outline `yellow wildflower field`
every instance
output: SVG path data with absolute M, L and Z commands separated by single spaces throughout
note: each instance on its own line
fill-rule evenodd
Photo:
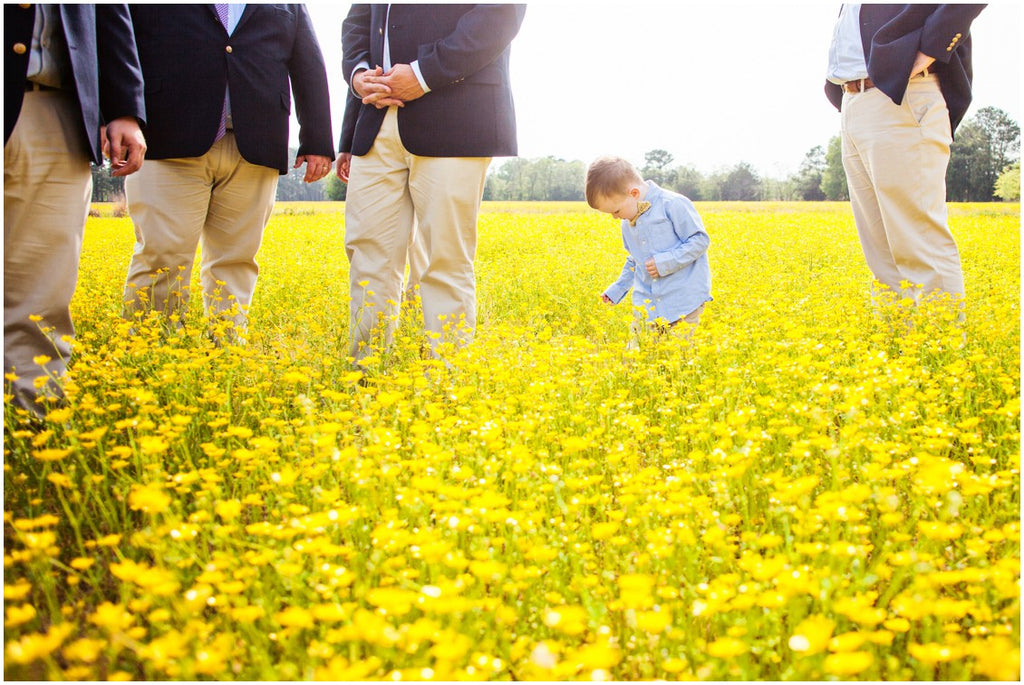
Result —
M 624 255 L 616 222 L 579 204 L 484 204 L 477 261 L 479 329 L 473 345 L 427 360 L 411 306 L 391 352 L 372 356 L 364 375 L 345 359 L 348 297 L 342 204 L 279 205 L 265 235 L 247 346 L 214 345 L 196 305 L 181 330 L 168 331 L 154 318 L 122 321 L 119 299 L 134 237 L 130 219 L 90 218 L 73 312 L 78 331 L 64 408 L 53 408 L 41 428 L 7 407 L 4 449 L 4 676 L 9 679 L 629 680 L 634 679 L 1019 679 L 1020 652 L 1020 205 L 952 205 L 950 222 L 962 253 L 969 303 L 962 327 L 948 309 L 874 302 L 847 203 L 697 203 L 709 233 L 714 296 L 693 336 L 646 336 L 633 346 L 628 305 L 604 306 L 599 294 L 619 273 Z

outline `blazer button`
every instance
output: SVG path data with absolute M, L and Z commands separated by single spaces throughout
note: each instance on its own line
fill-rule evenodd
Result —
M 27 48 L 25 44 L 19 42 L 13 45 L 13 50 L 15 54 L 22 55 L 27 52 Z
M 229 44 L 229 46 L 226 46 L 225 51 L 226 49 L 226 53 L 230 53 L 229 54 L 233 52 L 232 48 Z

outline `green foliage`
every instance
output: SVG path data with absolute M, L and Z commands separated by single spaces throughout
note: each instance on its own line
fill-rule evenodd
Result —
M 848 200 L 849 194 L 846 176 L 842 161 L 841 136 L 834 136 L 829 142 L 825 158 L 825 167 L 822 172 L 821 189 L 826 199 L 831 201 Z
M 1019 126 L 1003 111 L 993 107 L 985 107 L 962 123 L 951 146 L 951 158 L 946 177 L 947 191 L 947 201 L 989 201 L 993 200 L 995 184 L 1000 174 L 1018 155 L 1020 131 Z
M 489 200 L 516 201 L 528 200 L 543 201 L 562 201 L 583 200 L 585 168 L 582 161 L 567 161 L 550 156 L 536 159 L 514 158 L 507 160 L 488 174 L 482 199 Z
M 342 201 L 346 200 L 347 192 L 347 184 L 341 181 L 334 172 L 330 172 L 324 182 L 324 199 L 332 201 Z
M 807 153 L 794 180 L 798 199 L 809 201 L 818 201 L 826 199 L 821 187 L 823 175 L 826 168 L 826 155 L 824 149 L 820 146 L 815 146 Z
M 111 175 L 111 170 L 109 164 L 98 166 L 92 163 L 91 168 L 93 185 L 92 196 L 92 202 L 112 202 L 124 195 L 124 179 L 120 177 L 115 177 Z
M 1006 168 L 996 181 L 994 193 L 995 195 L 1005 201 L 1020 201 L 1020 161 Z

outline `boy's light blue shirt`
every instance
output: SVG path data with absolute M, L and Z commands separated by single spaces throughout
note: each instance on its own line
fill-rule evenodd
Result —
M 649 322 L 660 318 L 670 323 L 677 321 L 712 299 L 710 269 L 707 254 L 710 239 L 695 208 L 689 199 L 674 192 L 663 190 L 652 181 L 647 181 L 648 190 L 644 199 L 652 206 L 639 217 L 634 228 L 627 219 L 622 221 L 623 244 L 629 255 L 618 279 L 604 292 L 616 305 L 632 287 L 633 305 L 647 312 Z M 661 277 L 653 278 L 648 274 L 645 264 L 653 256 Z

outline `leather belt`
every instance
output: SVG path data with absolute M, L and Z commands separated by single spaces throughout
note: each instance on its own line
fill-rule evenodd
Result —
M 30 81 L 25 81 L 25 92 L 38 91 L 57 91 L 61 89 L 59 88 L 45 85 Z
M 842 86 L 845 93 L 857 93 L 865 91 L 874 87 L 872 80 L 868 78 L 867 78 L 844 82 Z

